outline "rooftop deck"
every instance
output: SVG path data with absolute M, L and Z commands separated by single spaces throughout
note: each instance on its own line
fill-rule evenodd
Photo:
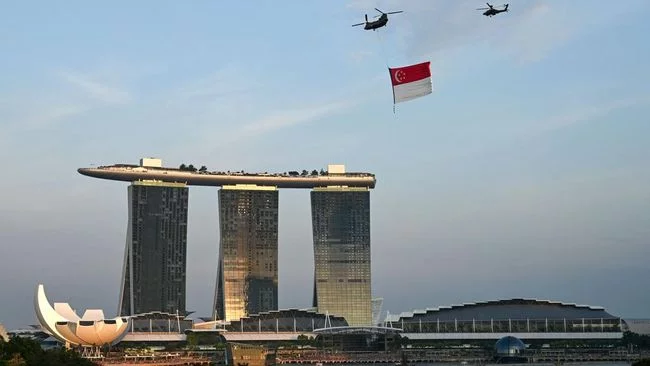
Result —
M 252 173 L 240 172 L 196 171 L 164 167 L 146 167 L 135 165 L 117 164 L 119 165 L 104 166 L 93 168 L 79 168 L 78 172 L 83 175 L 96 178 L 129 182 L 145 180 L 150 180 L 173 183 L 183 183 L 188 185 L 205 186 L 243 185 L 274 186 L 278 188 L 297 188 L 308 189 L 317 187 L 340 186 L 374 188 L 377 181 L 373 173 L 343 173 L 301 174 L 295 171 L 284 173 Z

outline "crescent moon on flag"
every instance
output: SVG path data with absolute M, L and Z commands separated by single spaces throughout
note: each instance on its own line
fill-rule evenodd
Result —
M 406 76 L 404 71 L 402 70 L 397 70 L 394 75 L 395 79 L 398 83 L 401 83 L 404 79 L 405 81 Z

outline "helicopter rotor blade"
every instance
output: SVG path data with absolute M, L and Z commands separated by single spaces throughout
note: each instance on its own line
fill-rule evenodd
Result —
M 365 14 L 365 18 L 366 24 L 368 22 L 368 18 L 367 14 Z
M 374 9 L 383 14 L 385 13 L 380 10 L 376 8 Z
M 352 27 L 363 25 L 366 23 L 359 23 L 357 24 L 352 25 Z
M 475 10 L 486 10 L 490 8 L 488 8 L 478 8 Z
M 402 11 L 396 11 L 394 12 L 389 12 L 384 14 L 395 14 L 404 12 Z

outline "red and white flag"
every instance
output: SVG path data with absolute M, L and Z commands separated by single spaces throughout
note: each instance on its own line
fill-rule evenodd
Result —
M 430 67 L 430 62 L 423 63 L 395 68 L 389 68 L 393 90 L 394 99 L 394 103 L 399 103 L 414 99 L 432 93 L 432 85 Z

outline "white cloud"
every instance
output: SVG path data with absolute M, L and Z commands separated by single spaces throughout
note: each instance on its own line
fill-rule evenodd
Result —
M 366 50 L 357 50 L 350 53 L 350 57 L 354 62 L 359 63 L 366 61 L 366 60 L 374 55 L 374 53 L 370 51 Z
M 323 105 L 306 107 L 297 109 L 285 110 L 272 113 L 253 122 L 245 125 L 236 134 L 242 137 L 246 137 L 271 132 L 280 129 L 304 123 L 307 123 L 333 113 L 339 112 L 352 106 L 352 102 L 336 102 Z
M 257 78 L 252 78 L 234 66 L 226 66 L 206 76 L 190 82 L 182 86 L 172 93 L 172 98 L 177 101 L 187 101 L 207 98 L 211 99 L 229 97 L 234 95 L 248 92 L 257 89 L 261 86 Z
M 649 104 L 650 102 L 650 95 L 625 98 L 614 100 L 604 103 L 596 103 L 576 108 L 574 110 L 548 118 L 545 118 L 531 123 L 523 130 L 517 132 L 522 135 L 536 135 L 542 133 L 550 132 L 577 124 L 586 122 L 600 117 L 617 110 L 635 106 Z
M 131 100 L 131 96 L 128 91 L 96 81 L 96 77 L 92 77 L 76 71 L 61 71 L 53 73 L 56 83 L 49 85 L 42 82 L 36 87 L 28 87 L 26 92 L 15 91 L 4 96 L 0 95 L 0 116 L 3 126 L 0 136 L 4 143 L 0 146 L 0 150 L 10 151 L 16 147 L 25 148 L 26 144 L 21 134 L 47 131 L 58 125 L 71 122 L 81 115 L 91 112 L 94 108 L 115 105 L 123 105 Z M 73 88 L 65 88 L 66 84 Z
M 8 99 L 6 104 L 0 106 L 0 118 L 3 122 L 2 134 L 4 134 L 7 141 L 11 141 L 13 135 L 18 132 L 23 131 L 27 131 L 32 132 L 49 128 L 66 121 L 89 110 L 89 106 L 65 95 L 31 95 L 27 96 L 13 95 Z M 13 141 L 17 144 L 21 141 Z
M 77 72 L 69 71 L 59 72 L 59 74 L 64 80 L 85 92 L 95 99 L 102 103 L 109 104 L 123 104 L 128 102 L 132 99 L 130 95 L 127 91 L 103 83 L 97 82 L 87 75 Z
M 406 57 L 410 59 L 428 58 L 441 59 L 447 58 L 450 51 L 467 46 L 488 45 L 490 49 L 497 49 L 519 62 L 533 62 L 541 59 L 554 50 L 581 34 L 587 29 L 591 29 L 621 18 L 625 14 L 642 5 L 641 1 L 621 3 L 614 12 L 604 9 L 595 9 L 586 18 L 582 9 L 571 2 L 541 0 L 521 2 L 510 4 L 509 12 L 491 18 L 483 16 L 477 9 L 482 4 L 474 0 L 445 1 L 441 0 L 414 0 L 406 2 L 395 0 L 374 1 L 366 0 L 355 0 L 348 3 L 348 7 L 360 13 L 373 11 L 374 6 L 385 11 L 405 10 L 399 19 L 389 23 L 389 29 L 380 30 L 389 38 L 396 37 L 390 41 L 394 49 L 403 49 Z
M 63 104 L 43 106 L 23 117 L 20 122 L 23 129 L 30 130 L 35 130 L 48 128 L 60 122 L 81 114 L 89 110 L 89 108 L 80 104 L 68 103 L 61 103 Z
M 548 116 L 518 120 L 511 120 L 506 123 L 498 123 L 491 126 L 488 134 L 483 130 L 464 133 L 453 138 L 450 146 L 445 154 L 434 155 L 430 158 L 437 164 L 449 164 L 453 166 L 459 165 L 459 161 L 473 160 L 495 150 L 501 150 L 510 144 L 519 144 L 525 140 L 540 138 L 546 134 L 581 124 L 587 124 L 610 113 L 627 108 L 646 105 L 650 105 L 650 94 L 641 97 L 631 96 L 605 102 L 590 101 L 584 104 L 552 112 Z
M 236 124 L 230 123 L 226 129 L 223 125 L 207 125 L 203 128 L 198 130 L 196 137 L 191 139 L 189 143 L 185 142 L 173 149 L 180 154 L 202 157 L 206 157 L 218 155 L 225 159 L 226 155 L 233 159 L 239 159 L 237 149 L 249 149 L 253 140 L 276 131 L 314 122 L 319 119 L 341 112 L 354 106 L 357 102 L 339 101 L 318 105 L 305 104 L 300 107 L 270 111 L 260 117 L 247 117 Z
M 135 118 L 139 120 L 156 120 L 161 130 L 183 126 L 174 140 L 168 140 L 165 144 L 166 156 L 193 156 L 199 159 L 208 159 L 215 156 L 235 158 L 239 149 L 250 149 L 250 141 L 282 129 L 289 129 L 296 126 L 309 123 L 350 108 L 362 102 L 358 97 L 358 90 L 351 88 L 335 91 L 334 96 L 319 89 L 298 91 L 295 87 L 287 93 L 277 93 L 277 85 L 266 70 L 255 65 L 226 65 L 214 71 L 182 82 L 178 86 L 161 90 L 154 98 L 138 103 L 142 107 Z M 367 80 L 362 84 L 366 88 Z

